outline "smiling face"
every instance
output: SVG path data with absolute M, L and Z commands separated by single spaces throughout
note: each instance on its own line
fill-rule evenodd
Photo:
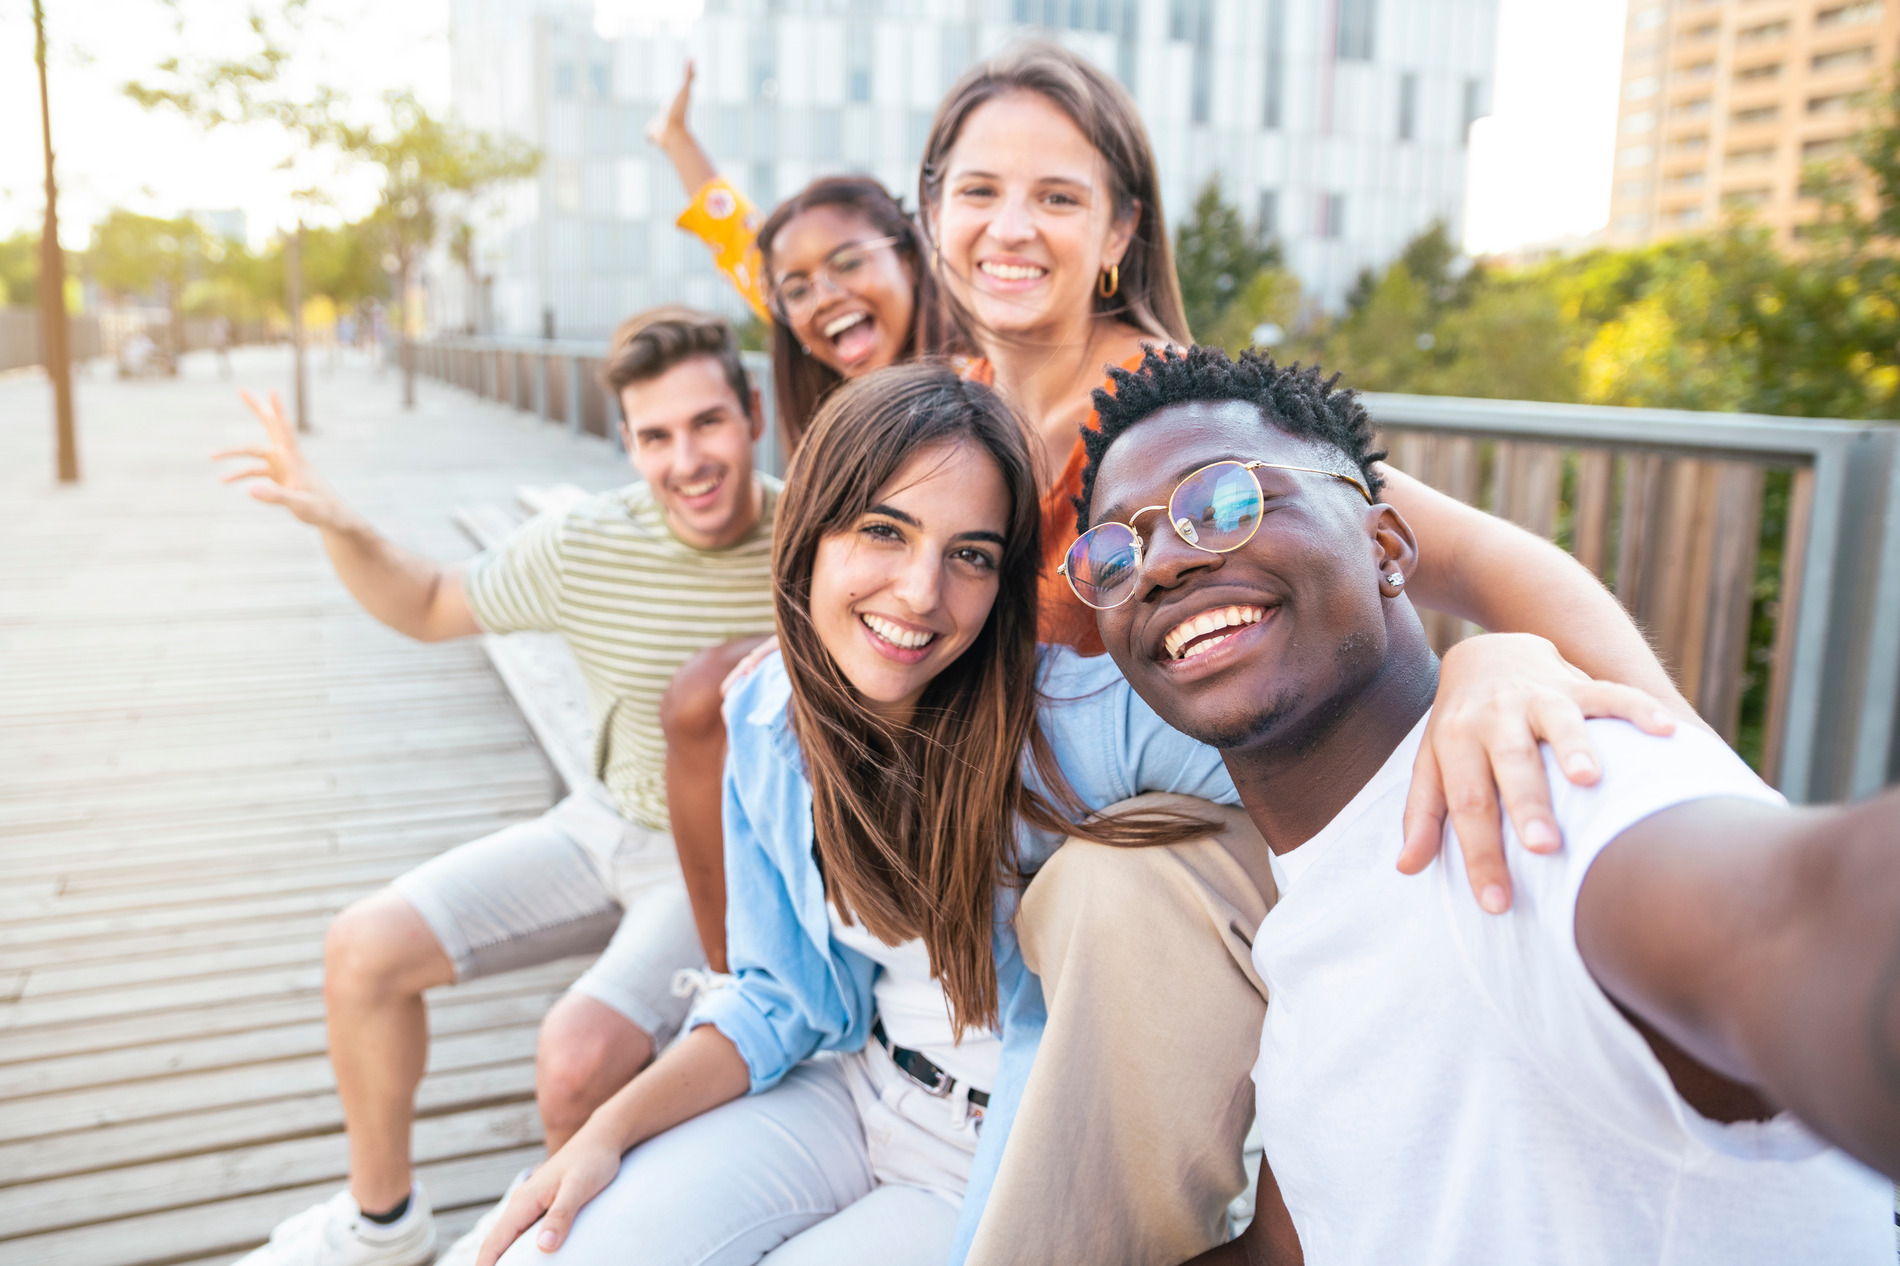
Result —
M 821 205 L 796 215 L 777 231 L 770 244 L 770 283 L 776 297 L 789 289 L 809 288 L 810 298 L 802 304 L 783 304 L 790 328 L 813 357 L 850 379 L 896 363 L 908 342 L 915 312 L 915 281 L 895 244 L 854 252 L 845 248 L 886 237 L 869 219 L 843 206 Z
M 909 715 L 931 680 L 962 655 L 982 630 L 994 605 L 1010 505 L 1008 488 L 993 458 L 969 442 L 922 449 L 875 497 L 871 508 L 845 530 L 825 536 L 818 544 L 811 578 L 810 611 L 819 640 L 868 708 L 897 718 Z
M 932 216 L 949 290 L 985 331 L 1007 336 L 1038 335 L 1051 341 L 1067 341 L 1066 327 L 1090 319 L 1099 274 L 1122 259 L 1135 228 L 1136 214 L 1117 216 L 1107 163 L 1069 115 L 1040 93 L 1014 91 L 985 102 L 969 115 L 947 157 L 941 196 Z
M 634 467 L 653 491 L 674 533 L 685 543 L 701 549 L 720 549 L 735 543 L 756 525 L 762 507 L 753 474 L 753 444 L 762 432 L 762 421 L 736 395 L 718 359 L 696 355 L 651 378 L 629 383 L 621 389 L 623 439 Z
M 1383 668 L 1397 590 L 1383 579 L 1394 570 L 1409 574 L 1417 552 L 1409 529 L 1390 506 L 1367 504 L 1352 487 L 1319 475 L 1258 468 L 1264 499 L 1261 524 L 1250 541 L 1228 554 L 1194 550 L 1155 512 L 1135 523 L 1145 542 L 1142 576 L 1130 601 L 1097 614 L 1104 644 L 1136 692 L 1175 728 L 1217 747 L 1233 748 L 1286 740 L 1328 725 Z M 1165 503 L 1183 476 L 1212 462 L 1261 460 L 1355 473 L 1346 455 L 1324 444 L 1296 438 L 1266 423 L 1255 406 L 1239 401 L 1192 402 L 1163 409 L 1118 437 L 1098 468 L 1089 522 L 1126 521 L 1141 508 Z

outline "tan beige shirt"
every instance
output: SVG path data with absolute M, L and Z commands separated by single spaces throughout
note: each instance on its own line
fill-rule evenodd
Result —
M 603 493 L 521 525 L 505 542 L 471 559 L 463 576 L 468 602 L 479 624 L 489 632 L 539 631 L 561 633 L 576 656 L 589 690 L 590 704 L 599 737 L 594 767 L 625 817 L 655 830 L 670 830 L 663 774 L 664 745 L 658 718 L 661 695 L 680 665 L 700 650 L 737 638 L 773 631 L 770 561 L 772 529 L 781 485 L 769 476 L 759 476 L 764 492 L 761 520 L 745 538 L 723 550 L 701 550 L 674 536 L 650 490 L 643 482 Z

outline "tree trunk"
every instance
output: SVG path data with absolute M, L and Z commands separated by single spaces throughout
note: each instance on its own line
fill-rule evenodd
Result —
M 180 371 L 182 359 L 186 351 L 186 342 L 184 318 L 182 310 L 183 268 L 181 263 L 177 276 L 167 283 L 167 291 L 169 315 L 169 327 L 168 338 L 171 344 L 170 376 L 177 377 Z
M 412 317 L 410 300 L 411 294 L 412 266 L 405 257 L 400 276 L 400 321 L 398 331 L 398 343 L 399 363 L 402 377 L 403 405 L 404 409 L 414 409 L 416 402 L 414 349 L 411 339 L 410 329 Z
M 35 51 L 42 118 L 45 207 L 42 231 L 39 294 L 42 317 L 42 359 L 54 391 L 58 481 L 72 484 L 80 480 L 72 395 L 69 318 L 65 307 L 65 275 L 63 253 L 58 242 L 57 195 L 50 132 L 44 16 L 41 0 L 34 0 Z

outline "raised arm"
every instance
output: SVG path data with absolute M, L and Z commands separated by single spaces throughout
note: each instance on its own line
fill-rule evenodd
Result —
M 1759 1089 L 1769 1102 L 1791 1110 L 1816 1133 L 1889 1176 L 1900 1175 L 1900 790 L 1852 806 L 1794 811 L 1740 800 L 1701 800 L 1662 811 L 1628 829 L 1604 848 L 1585 878 L 1576 907 L 1576 943 L 1585 963 L 1607 994 L 1707 1070 Z
M 666 152 L 685 188 L 690 203 L 677 222 L 679 227 L 699 238 L 712 251 L 715 265 L 747 302 L 759 320 L 770 323 L 773 319 L 767 299 L 761 258 L 756 246 L 760 218 L 756 208 L 732 185 L 721 179 L 712 161 L 688 127 L 687 117 L 695 71 L 692 61 L 687 62 L 681 86 L 665 114 L 656 117 L 648 126 L 647 138 Z
M 277 394 L 272 391 L 266 404 L 244 391 L 242 397 L 263 424 L 268 440 L 267 446 L 231 449 L 215 454 L 213 459 L 244 458 L 256 463 L 223 476 L 226 483 L 255 479 L 247 491 L 257 500 L 284 506 L 297 518 L 318 528 L 339 578 L 364 609 L 391 628 L 421 641 L 435 641 L 482 632 L 465 598 L 458 566 L 446 566 L 389 542 L 359 515 L 323 480 L 305 458 Z
M 657 116 L 648 124 L 646 138 L 666 152 L 690 199 L 719 174 L 713 162 L 691 131 L 687 119 L 692 87 L 696 73 L 695 64 L 689 59 L 684 69 L 681 85 L 665 113 Z

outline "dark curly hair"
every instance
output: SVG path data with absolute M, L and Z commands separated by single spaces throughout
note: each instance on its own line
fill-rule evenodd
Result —
M 1387 453 L 1371 449 L 1376 433 L 1354 390 L 1336 388 L 1340 374 L 1322 379 L 1319 365 L 1279 367 L 1268 354 L 1245 350 L 1233 361 L 1218 347 L 1195 345 L 1183 353 L 1162 353 L 1150 347 L 1136 372 L 1112 367 L 1108 372 L 1115 391 L 1098 388 L 1092 395 L 1099 426 L 1082 430 L 1088 459 L 1082 478 L 1081 494 L 1075 498 L 1079 531 L 1088 530 L 1088 510 L 1100 464 L 1113 442 L 1131 427 L 1168 406 L 1190 402 L 1236 400 L 1254 405 L 1267 423 L 1295 437 L 1315 440 L 1338 449 L 1357 465 L 1376 501 L 1384 483 L 1374 469 Z

